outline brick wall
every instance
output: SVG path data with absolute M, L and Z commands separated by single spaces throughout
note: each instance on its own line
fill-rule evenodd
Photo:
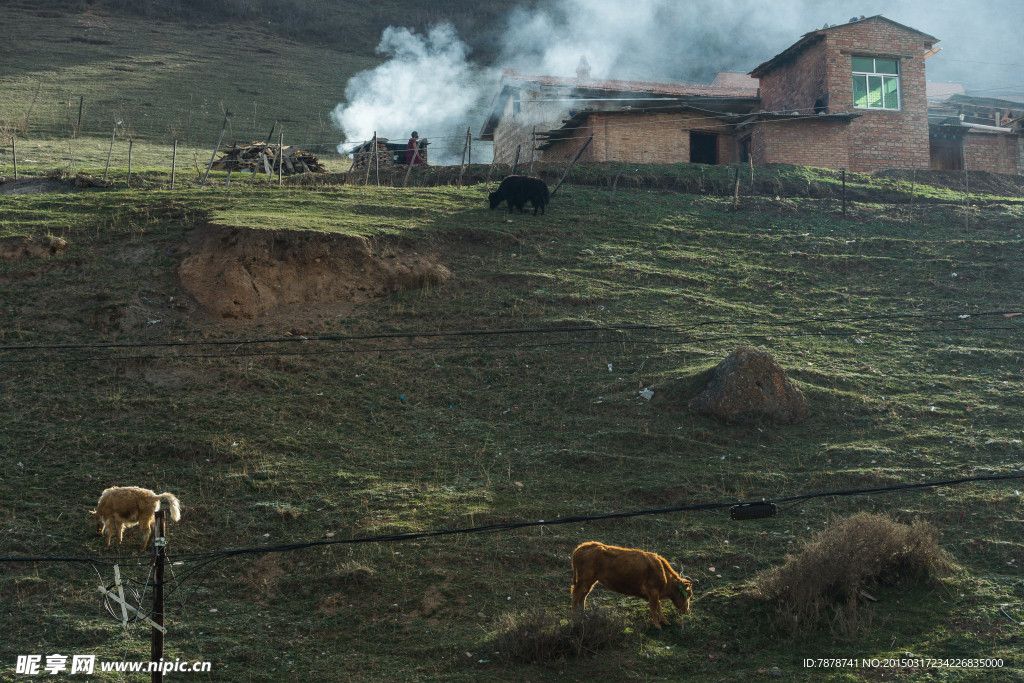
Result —
M 624 161 L 660 164 L 690 162 L 690 131 L 718 133 L 718 163 L 732 163 L 736 157 L 736 144 L 729 127 L 708 119 L 696 112 L 655 113 L 621 113 L 592 115 L 573 135 L 571 139 L 554 144 L 545 154 L 545 161 L 570 160 L 575 157 L 585 140 L 593 133 L 594 139 L 580 161 Z
M 760 123 L 753 127 L 753 159 L 755 164 L 772 163 L 784 163 L 835 169 L 850 168 L 848 137 L 849 125 L 841 120 L 797 120 Z
M 963 155 L 968 171 L 985 171 L 1014 174 L 1019 172 L 1017 149 L 1018 139 L 1014 136 L 976 132 L 964 135 L 963 142 Z
M 823 40 L 796 56 L 794 60 L 768 73 L 760 79 L 761 109 L 771 112 L 792 111 L 799 110 L 802 114 L 813 108 L 815 101 L 820 97 L 827 97 L 826 70 L 826 46 Z
M 827 97 L 828 113 L 857 113 L 862 115 L 850 123 L 846 132 L 847 168 L 858 171 L 871 171 L 886 168 L 928 168 L 930 164 L 924 54 L 931 45 L 922 35 L 902 28 L 882 19 L 876 18 L 821 31 L 819 41 L 760 77 L 763 110 L 774 111 L 811 107 L 818 97 Z M 855 108 L 853 98 L 852 59 L 855 55 L 899 59 L 901 108 L 898 112 Z M 807 135 L 825 134 L 825 139 L 807 141 L 811 149 L 821 149 L 838 140 L 834 130 L 826 126 L 813 126 L 806 129 L 795 127 L 784 133 L 755 136 L 755 160 L 780 161 L 781 140 L 795 138 L 793 131 L 806 130 Z M 816 161 L 808 158 L 807 164 L 831 167 L 835 160 L 835 153 Z M 775 142 L 771 149 L 756 150 L 758 139 Z M 786 153 L 789 157 L 804 158 L 804 152 Z
M 923 36 L 880 19 L 874 19 L 840 27 L 827 33 L 829 112 L 854 111 L 863 115 L 851 122 L 848 135 L 849 145 L 850 169 L 856 171 L 872 171 L 885 168 L 930 168 L 930 151 L 927 112 L 925 62 L 922 55 L 932 46 Z M 854 56 L 899 58 L 901 110 L 885 111 L 853 108 L 852 60 Z

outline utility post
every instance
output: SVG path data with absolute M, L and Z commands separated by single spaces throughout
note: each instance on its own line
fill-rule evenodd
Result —
M 155 563 L 154 594 L 153 621 L 155 622 L 151 638 L 151 661 L 162 665 L 163 651 L 163 630 L 155 626 L 163 627 L 164 621 L 164 594 L 163 587 L 164 583 L 165 545 L 166 545 L 164 519 L 164 510 L 157 510 L 155 514 L 153 553 L 151 563 Z M 163 683 L 163 677 L 162 666 L 158 666 L 157 670 L 151 671 L 151 683 Z

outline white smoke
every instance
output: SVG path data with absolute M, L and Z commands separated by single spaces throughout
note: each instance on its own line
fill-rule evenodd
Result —
M 371 70 L 360 72 L 350 79 L 345 90 L 346 103 L 340 104 L 331 113 L 332 120 L 344 132 L 347 142 L 339 146 L 339 153 L 355 144 L 372 139 L 375 130 L 379 136 L 405 141 L 415 129 L 422 138 L 447 135 L 465 122 L 468 113 L 477 103 L 481 90 L 481 70 L 467 60 L 470 50 L 449 23 L 430 27 L 426 35 L 417 34 L 408 28 L 389 26 L 383 33 L 377 52 L 388 56 L 389 60 Z M 431 160 L 436 164 L 439 160 L 432 155 Z M 487 83 L 493 83 L 494 78 L 486 78 Z

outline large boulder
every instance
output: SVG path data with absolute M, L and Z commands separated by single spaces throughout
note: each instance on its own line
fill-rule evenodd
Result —
M 688 407 L 693 412 L 714 417 L 724 422 L 737 422 L 766 416 L 783 423 L 795 424 L 809 417 L 809 409 L 802 393 L 786 375 L 781 367 L 769 353 L 750 347 L 741 346 L 724 360 L 714 369 L 712 378 L 703 392 L 688 402 Z

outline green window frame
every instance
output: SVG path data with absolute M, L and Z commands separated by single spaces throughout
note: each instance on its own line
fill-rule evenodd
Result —
M 900 67 L 899 60 L 867 57 L 852 57 L 853 92 L 855 108 L 894 110 L 901 110 Z

